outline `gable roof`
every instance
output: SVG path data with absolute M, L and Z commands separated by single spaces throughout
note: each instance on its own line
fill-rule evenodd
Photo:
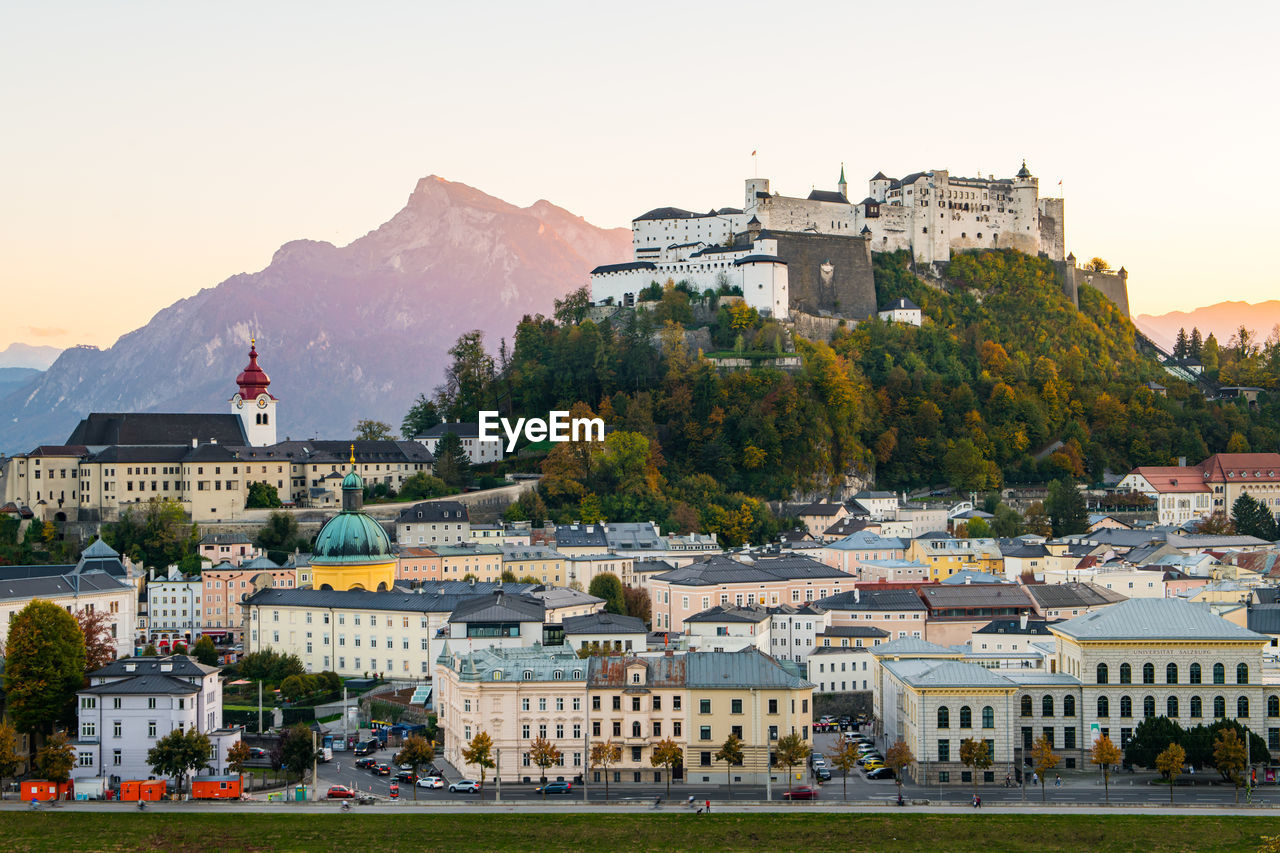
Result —
M 468 507 L 464 504 L 455 500 L 435 500 L 416 504 L 403 510 L 396 520 L 396 524 L 435 523 L 445 521 L 456 523 L 469 520 Z
M 113 661 L 105 666 L 89 674 L 90 679 L 131 678 L 142 676 L 202 677 L 209 673 L 217 671 L 218 667 L 204 665 L 187 655 L 178 654 L 165 656 L 132 657 Z
M 885 308 L 879 309 L 882 311 L 905 310 L 921 310 L 919 306 L 909 299 L 901 296 L 892 301 Z
M 774 659 L 755 648 L 751 647 L 739 652 L 690 652 L 686 654 L 686 686 L 695 689 L 747 689 L 751 688 L 772 689 L 793 689 L 814 687 L 811 683 L 786 671 Z
M 113 445 L 178 445 L 190 447 L 193 438 L 201 442 L 235 446 L 249 444 L 241 418 L 233 414 L 145 413 L 92 413 L 76 426 L 65 444 L 98 447 Z
M 79 694 L 116 695 L 187 695 L 200 692 L 203 688 L 199 682 L 191 682 L 166 674 L 147 674 L 103 683 L 79 690 Z
M 926 607 L 914 591 L 901 589 L 880 590 L 865 588 L 844 592 L 818 600 L 818 604 L 828 610 L 866 611 L 925 611 Z
M 1122 594 L 1090 582 L 1069 582 L 1057 584 L 1030 584 L 1023 587 L 1040 608 L 1091 607 L 1112 604 L 1128 599 Z
M 483 622 L 542 622 L 545 614 L 545 607 L 542 601 L 530 595 L 508 594 L 504 591 L 498 589 L 494 594 L 487 596 L 477 596 L 459 603 L 452 612 L 448 621 L 452 623 Z
M 770 613 L 768 608 L 756 605 L 746 606 L 739 606 L 723 604 L 714 606 L 685 618 L 684 623 L 760 623 L 770 620 Z

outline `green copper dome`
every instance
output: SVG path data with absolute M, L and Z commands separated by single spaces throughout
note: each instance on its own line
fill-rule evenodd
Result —
M 341 486 L 342 490 L 353 489 L 363 490 L 363 485 L 362 480 L 356 471 L 352 470 L 343 479 Z
M 392 558 L 389 537 L 380 525 L 365 513 L 344 511 L 327 522 L 318 535 L 313 550 L 312 565 L 362 564 Z

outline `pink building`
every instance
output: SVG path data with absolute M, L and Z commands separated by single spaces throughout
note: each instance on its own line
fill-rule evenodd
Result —
M 442 558 L 436 551 L 425 547 L 402 547 L 397 560 L 395 579 L 409 581 L 438 581 L 442 579 Z
M 816 553 L 817 559 L 827 565 L 846 573 L 860 577 L 864 564 L 889 560 L 904 560 L 908 544 L 898 537 L 883 537 L 870 530 L 861 530 L 842 539 L 827 543 Z
M 243 618 L 240 602 L 260 589 L 273 588 L 293 588 L 297 585 L 295 568 L 280 568 L 264 556 L 240 565 L 220 564 L 202 572 L 203 587 L 203 623 L 202 634 L 211 636 L 215 642 L 243 642 Z
M 687 618 L 717 605 L 746 606 L 756 604 L 770 606 L 810 602 L 854 588 L 855 577 L 806 556 L 785 555 L 746 562 L 722 556 L 710 557 L 671 571 L 655 575 L 648 581 L 654 630 L 682 631 Z
M 261 550 L 256 547 L 248 537 L 240 534 L 210 534 L 201 538 L 199 545 L 199 555 L 215 565 L 225 562 L 237 567 L 262 555 Z

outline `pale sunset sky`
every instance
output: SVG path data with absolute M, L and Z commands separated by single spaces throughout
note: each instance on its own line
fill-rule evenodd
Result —
M 262 269 L 282 242 L 304 237 L 346 244 L 393 216 L 422 176 L 434 173 L 524 206 L 544 197 L 600 226 L 627 226 L 634 215 L 667 204 L 694 209 L 738 205 L 754 165 L 778 193 L 804 196 L 813 185 L 833 189 L 842 161 L 857 199 L 871 176 L 944 168 L 955 174 L 1011 176 L 1025 156 L 1045 195 L 1065 194 L 1068 250 L 1128 267 L 1134 314 L 1190 308 L 1227 299 L 1257 301 L 1277 297 L 1273 200 L 1267 172 L 1277 136 L 1275 36 L 1280 17 L 1275 3 L 1104 2 L 550 3 L 330 2 L 60 2 L 9 4 L 0 15 L 0 290 L 0 343 L 109 345 L 171 303 L 237 273 Z

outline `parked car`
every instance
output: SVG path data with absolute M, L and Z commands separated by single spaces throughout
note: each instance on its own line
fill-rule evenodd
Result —
M 356 795 L 354 791 L 348 787 L 343 785 L 335 785 L 328 788 L 327 797 L 332 799 L 339 798 L 354 798 Z
M 870 753 L 859 758 L 857 764 L 868 770 L 873 769 L 873 765 L 879 765 L 883 766 L 884 760 L 883 756 L 878 753 Z
M 814 752 L 810 756 L 809 762 L 812 767 L 824 766 L 827 763 L 825 757 L 822 753 Z
M 397 781 L 408 784 L 413 784 L 417 782 L 419 777 L 411 770 L 400 770 L 396 775 Z
M 266 759 L 269 757 L 267 752 L 265 749 L 258 747 L 250 747 L 249 752 L 249 760 L 262 759 Z
M 565 781 L 551 781 L 542 786 L 535 788 L 535 793 L 552 794 L 569 794 L 572 789 L 572 783 Z
M 354 766 L 358 769 L 366 769 L 377 764 L 378 763 L 376 759 L 365 757 L 356 760 Z
M 385 763 L 378 763 L 370 767 L 371 772 L 375 775 L 384 776 L 391 776 L 391 767 Z
M 438 776 L 427 776 L 420 778 L 417 782 L 417 786 L 430 789 L 442 789 L 444 786 L 444 780 Z
M 782 794 L 784 800 L 815 800 L 819 798 L 819 793 L 818 789 L 810 786 L 799 786 Z
M 816 778 L 824 782 L 830 780 L 832 776 L 830 769 L 825 764 L 815 767 L 813 773 Z
M 464 779 L 449 785 L 449 792 L 479 793 L 480 789 L 480 782 L 473 780 L 468 780 Z
M 869 772 L 886 767 L 882 759 L 869 759 L 863 766 L 864 771 Z
M 895 774 L 892 768 L 885 766 L 874 769 L 866 774 L 868 779 L 875 780 L 891 780 L 895 778 Z
M 367 740 L 357 742 L 354 750 L 354 754 L 359 755 L 367 755 L 376 752 L 381 746 L 380 740 L 372 738 Z

